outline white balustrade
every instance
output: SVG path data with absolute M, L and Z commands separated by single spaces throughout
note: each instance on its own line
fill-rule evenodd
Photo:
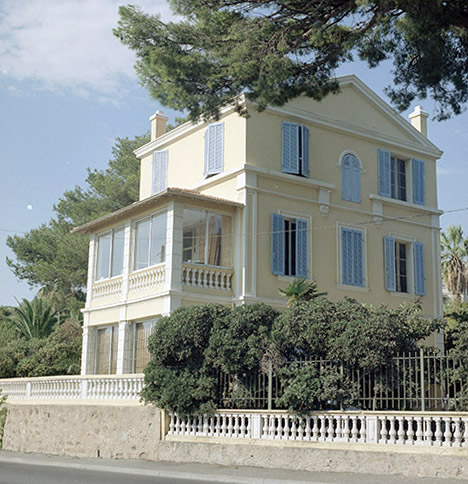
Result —
M 448 414 L 432 415 L 416 415 L 372 413 L 322 413 L 313 415 L 301 416 L 282 413 L 245 413 L 224 411 L 210 416 L 194 417 L 182 417 L 173 412 L 169 413 L 170 419 L 168 434 L 173 437 L 180 436 L 213 437 L 253 439 L 286 440 L 318 442 L 367 443 L 382 445 L 418 445 L 433 446 L 468 447 L 468 416 L 452 416 Z
M 146 270 L 134 273 L 129 276 L 129 292 L 139 291 L 150 288 L 155 288 L 161 286 L 165 283 L 166 271 L 165 265 L 159 265 Z
M 92 299 L 100 299 L 108 297 L 117 296 L 121 294 L 122 288 L 122 277 L 116 277 L 111 279 L 103 281 L 95 282 L 92 286 Z
M 56 399 L 67 399 L 77 400 L 82 399 L 109 400 L 139 400 L 139 396 L 144 384 L 144 378 L 140 376 L 127 376 L 123 377 L 111 375 L 113 376 L 87 377 L 80 376 L 70 377 L 51 377 L 8 380 L 0 380 L 0 395 L 6 395 L 8 400 L 21 399 L 51 400 Z
M 230 291 L 232 290 L 232 285 L 233 271 L 228 269 L 221 268 L 190 265 L 182 265 L 182 283 L 187 286 Z

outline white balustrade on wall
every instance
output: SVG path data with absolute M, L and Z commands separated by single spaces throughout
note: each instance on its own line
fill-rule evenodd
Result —
M 139 400 L 139 396 L 144 384 L 144 378 L 141 376 L 109 376 L 89 377 L 78 376 L 74 377 L 54 377 L 18 379 L 12 380 L 0 380 L 0 395 L 6 395 L 8 400 L 21 399 L 36 399 L 44 400 L 65 399 L 124 400 Z
M 232 290 L 232 285 L 233 271 L 228 269 L 190 265 L 182 265 L 182 283 L 187 286 L 230 291 Z
M 134 273 L 129 276 L 129 283 L 128 287 L 130 292 L 139 291 L 150 288 L 155 288 L 164 284 L 165 280 L 166 272 L 165 265 L 159 265 L 146 270 Z
M 103 281 L 95 282 L 92 286 L 92 295 L 93 299 L 99 299 L 116 296 L 120 295 L 122 290 L 122 277 L 117 277 Z
M 401 413 L 395 414 L 326 413 L 304 416 L 299 416 L 282 413 L 255 413 L 223 412 L 209 416 L 181 417 L 175 413 L 169 413 L 170 417 L 168 435 L 174 437 L 178 436 L 185 437 L 189 436 L 276 440 L 283 441 L 361 443 L 385 445 L 414 445 L 460 447 L 468 447 L 468 416 L 456 416 L 447 414 L 433 415 L 406 415 Z

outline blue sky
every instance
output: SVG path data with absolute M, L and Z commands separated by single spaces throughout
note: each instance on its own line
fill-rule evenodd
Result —
M 8 235 L 21 234 L 46 222 L 53 216 L 53 206 L 65 190 L 84 183 L 87 167 L 101 169 L 106 167 L 116 137 L 132 137 L 149 130 L 149 116 L 161 108 L 173 120 L 175 113 L 151 99 L 145 90 L 139 86 L 133 67 L 135 57 L 111 34 L 118 21 L 118 6 L 129 2 L 109 0 L 2 0 L 0 7 L 0 164 L 2 176 L 0 195 L 0 305 L 15 305 L 15 298 L 32 298 L 36 290 L 30 290 L 26 282 L 17 281 L 4 261 L 12 255 L 4 243 Z M 443 123 L 429 122 L 429 138 L 445 152 L 438 165 L 439 207 L 446 211 L 468 206 L 467 174 L 468 162 L 468 113 L 459 116 Z M 337 74 L 354 73 L 386 100 L 383 89 L 390 82 L 389 65 L 371 71 L 358 62 L 342 67 Z M 140 5 L 147 12 L 160 13 L 164 19 L 170 18 L 170 10 L 164 0 L 132 0 L 132 4 Z M 442 226 L 461 223 L 468 235 L 468 211 L 444 215 L 441 219 Z M 431 99 L 420 102 L 429 114 L 434 109 Z

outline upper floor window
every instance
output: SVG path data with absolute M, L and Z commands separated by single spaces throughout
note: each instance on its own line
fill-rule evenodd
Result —
M 363 231 L 345 227 L 341 227 L 341 284 L 362 287 L 364 286 L 364 242 Z
M 147 218 L 136 223 L 135 228 L 135 247 L 134 270 L 141 269 L 150 266 L 165 262 L 166 232 L 166 213 L 164 212 Z
M 114 229 L 98 237 L 98 244 L 96 270 L 96 275 L 95 280 L 98 281 L 107 278 L 113 277 L 122 274 L 123 268 L 124 236 L 124 229 L 123 228 Z
M 166 150 L 164 151 L 158 151 L 153 153 L 152 176 L 152 195 L 159 193 L 167 189 L 168 165 L 168 151 Z
M 425 295 L 425 274 L 424 251 L 424 245 L 419 242 L 410 242 L 406 240 L 399 240 L 387 235 L 384 239 L 385 279 L 386 289 L 393 292 L 408 293 L 413 293 L 417 295 Z
M 283 121 L 282 126 L 282 163 L 281 168 L 283 172 L 293 174 L 309 177 L 309 130 L 306 126 L 295 123 L 287 122 Z
M 344 155 L 341 161 L 342 173 L 342 200 L 360 203 L 361 201 L 361 165 L 357 157 L 349 153 Z
M 214 266 L 231 267 L 232 227 L 232 220 L 230 216 L 198 210 L 188 209 L 184 209 L 183 224 L 183 262 L 188 263 L 213 265 Z
M 205 131 L 205 142 L 204 165 L 204 175 L 207 176 L 214 175 L 222 172 L 224 163 L 224 122 L 210 124 Z
M 308 220 L 299 218 L 288 217 L 278 214 L 272 214 L 272 229 L 271 240 L 272 244 L 271 259 L 272 273 L 278 275 L 285 275 L 299 277 L 308 277 Z
M 390 152 L 379 148 L 378 156 L 379 195 L 385 196 L 404 201 L 411 199 L 409 195 L 409 188 L 412 188 L 412 201 L 416 204 L 424 205 L 425 201 L 425 165 L 424 161 L 416 159 L 412 159 L 410 165 L 410 161 L 402 159 L 396 156 L 392 156 Z

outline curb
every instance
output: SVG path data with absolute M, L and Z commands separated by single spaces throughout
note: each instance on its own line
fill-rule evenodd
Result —
M 112 473 L 126 474 L 130 475 L 162 478 L 214 482 L 220 482 L 228 484 L 331 484 L 308 480 L 292 480 L 235 476 L 223 474 L 209 474 L 188 472 L 151 469 L 142 469 L 130 467 L 117 467 L 108 465 L 88 464 L 69 462 L 61 462 L 57 460 L 43 461 L 18 457 L 8 457 L 0 454 L 0 462 L 27 465 L 32 465 L 48 467 L 69 468 L 80 470 L 97 471 Z

